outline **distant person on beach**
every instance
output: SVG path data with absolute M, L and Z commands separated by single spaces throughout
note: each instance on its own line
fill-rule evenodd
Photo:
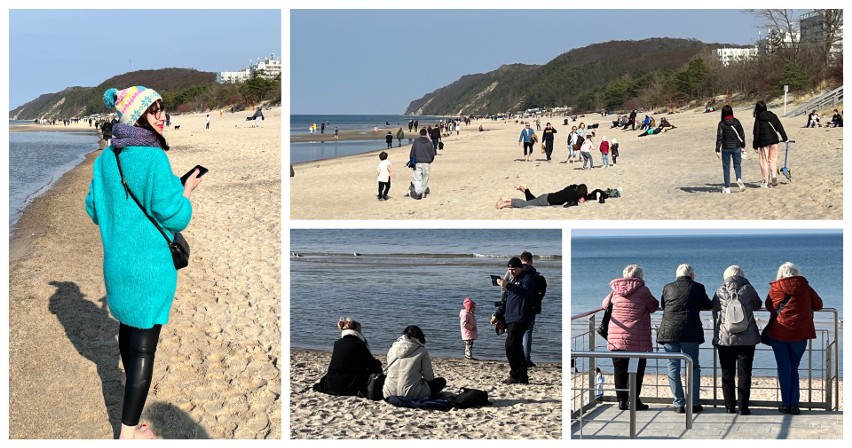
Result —
M 557 192 L 543 194 L 537 197 L 531 193 L 526 184 L 519 184 L 514 188 L 524 193 L 526 199 L 511 199 L 500 196 L 496 204 L 496 209 L 509 208 L 520 208 L 536 206 L 545 206 L 562 205 L 566 207 L 577 205 L 585 201 L 585 197 L 588 193 L 587 188 L 585 184 L 576 185 L 572 184 Z
M 542 142 L 545 146 L 546 161 L 551 162 L 551 155 L 553 151 L 553 146 L 555 135 L 557 132 L 555 128 L 553 128 L 550 122 L 547 122 L 544 131 L 542 131 Z
M 394 135 L 390 132 L 392 131 L 387 131 L 385 138 L 387 146 L 387 148 L 392 148 L 393 136 Z
M 538 118 L 537 117 L 535 121 L 536 125 L 536 129 L 537 131 L 541 131 L 541 120 Z
M 727 414 L 749 415 L 751 382 L 755 347 L 760 341 L 760 334 L 753 314 L 755 310 L 760 310 L 762 306 L 760 298 L 753 287 L 746 278 L 742 269 L 737 265 L 731 265 L 723 272 L 723 283 L 717 290 L 712 300 L 715 325 L 713 343 L 717 347 L 722 373 L 722 391 Z
M 473 356 L 473 349 L 474 341 L 478 336 L 478 329 L 475 315 L 476 305 L 476 302 L 468 297 L 463 300 L 463 307 L 459 314 L 460 322 L 461 337 L 464 344 L 464 357 L 468 360 L 476 360 Z
M 841 112 L 838 112 L 838 109 L 834 109 L 830 125 L 832 127 L 843 127 L 843 117 Z
M 611 291 L 602 301 L 602 311 L 612 306 L 607 338 L 607 349 L 612 352 L 622 351 L 639 352 L 652 352 L 651 316 L 659 307 L 659 302 L 652 294 L 644 281 L 644 271 L 639 265 L 632 264 L 625 267 L 621 278 L 613 279 L 609 284 Z M 614 383 L 619 410 L 628 410 L 630 399 L 627 389 L 629 377 L 628 370 L 629 358 L 612 358 Z M 636 376 L 636 386 L 637 394 L 641 393 L 647 359 L 639 358 Z M 641 402 L 641 398 L 637 395 L 635 407 L 637 411 L 646 410 L 650 407 Z
M 461 134 L 460 133 L 461 126 L 460 122 L 456 122 L 455 125 L 455 129 L 457 136 Z
M 756 103 L 753 114 L 755 120 L 753 130 L 753 149 L 757 152 L 760 162 L 762 178 L 761 187 L 765 188 L 778 186 L 776 161 L 778 152 L 779 134 L 780 132 L 780 141 L 786 142 L 788 138 L 783 126 L 778 118 L 773 112 L 769 111 L 765 102 L 761 100 Z
M 371 373 L 382 373 L 382 362 L 373 357 L 368 343 L 362 332 L 361 324 L 349 317 L 339 319 L 337 324 L 342 336 L 335 342 L 327 373 L 311 388 L 315 391 L 337 396 L 357 396 L 366 397 L 366 387 Z
M 619 144 L 617 140 L 617 138 L 613 138 L 611 141 L 610 151 L 612 155 L 613 166 L 617 165 L 617 159 L 619 155 Z
M 205 129 L 209 129 L 210 125 L 210 117 L 208 113 L 205 118 Z
M 166 153 L 169 148 L 163 135 L 165 111 L 162 99 L 158 93 L 141 85 L 119 90 L 113 88 L 106 91 L 103 97 L 105 105 L 116 110 L 121 120 L 112 126 L 113 140 L 94 163 L 93 176 L 85 203 L 87 213 L 99 227 L 104 251 L 103 273 L 106 290 L 106 301 L 111 315 L 119 321 L 118 344 L 125 381 L 119 439 L 142 438 L 149 439 L 156 437 L 149 427 L 138 424 L 152 382 L 154 357 L 162 325 L 167 323 L 177 284 L 177 271 L 163 236 L 153 225 L 153 220 L 169 236 L 186 228 L 192 216 L 191 194 L 201 181 L 196 170 L 182 186 L 180 179 L 174 175 Z M 131 192 L 139 202 L 128 198 Z M 148 211 L 151 221 L 140 209 Z
M 334 133 L 333 135 L 334 139 L 338 139 L 339 137 L 339 132 L 338 127 L 335 126 L 334 129 Z
M 412 132 L 413 130 L 414 123 L 413 119 L 410 119 L 408 124 L 409 132 Z
M 738 119 L 734 117 L 731 105 L 724 105 L 721 111 L 721 119 L 717 127 L 716 149 L 715 150 L 717 158 L 721 159 L 722 165 L 724 185 L 721 193 L 730 194 L 730 167 L 732 159 L 736 177 L 736 181 L 741 192 L 746 190 L 741 178 L 741 167 L 742 151 L 746 146 L 743 128 Z
M 415 166 L 409 191 L 409 196 L 414 199 L 419 200 L 429 194 L 428 184 L 431 167 L 431 163 L 433 162 L 436 152 L 432 144 L 426 136 L 426 129 L 421 129 L 419 138 L 414 141 L 410 150 L 409 159 L 415 161 Z
M 398 147 L 401 147 L 402 141 L 404 137 L 405 134 L 402 127 L 400 127 L 397 132 L 396 135 L 396 137 L 398 141 Z
M 167 111 L 166 116 L 166 120 L 165 125 L 166 127 L 170 127 L 171 125 L 171 118 L 169 113 Z
M 387 359 L 388 366 L 386 379 L 383 388 L 383 396 L 387 398 L 393 396 L 400 396 L 416 400 L 437 397 L 446 386 L 447 382 L 443 377 L 435 377 L 430 355 L 425 347 L 426 339 L 422 330 L 417 326 L 412 325 L 405 328 L 402 335 L 394 342 L 388 352 Z
M 662 117 L 661 116 L 659 129 L 661 129 L 663 133 L 673 129 L 674 129 L 678 128 L 672 124 L 668 121 L 666 117 Z
M 767 334 L 777 363 L 779 384 L 781 392 L 782 404 L 777 410 L 784 414 L 800 415 L 800 388 L 798 368 L 804 353 L 807 348 L 808 340 L 817 338 L 812 312 L 824 309 L 822 300 L 809 284 L 806 278 L 802 276 L 797 266 L 790 262 L 785 262 L 778 268 L 776 281 L 770 283 L 770 289 L 765 302 L 766 309 L 776 317 Z
M 687 264 L 680 264 L 676 270 L 676 280 L 664 286 L 661 298 L 661 306 L 663 314 L 657 333 L 657 343 L 664 346 L 665 351 L 671 353 L 684 353 L 692 359 L 693 374 L 692 411 L 697 413 L 703 410 L 700 398 L 701 370 L 699 356 L 699 347 L 705 340 L 700 311 L 712 309 L 713 305 L 703 284 L 696 282 L 693 268 Z M 676 413 L 684 413 L 686 402 L 681 377 L 681 360 L 673 359 L 668 361 L 668 381 L 674 398 L 673 409 Z
M 523 264 L 519 257 L 512 257 L 508 263 L 511 278 L 507 280 L 502 278 L 495 280 L 504 289 L 506 299 L 496 311 L 491 319 L 491 324 L 496 325 L 498 321 L 503 320 L 507 326 L 507 333 L 505 345 L 506 356 L 510 366 L 510 373 L 508 378 L 502 382 L 506 384 L 529 384 L 528 370 L 523 347 L 523 336 L 534 317 L 533 305 L 535 300 L 535 279 L 531 276 L 525 274 Z
M 599 403 L 603 403 L 603 393 L 604 395 L 603 389 L 605 382 L 601 369 L 598 367 L 596 367 L 596 371 L 595 390 L 596 398 Z
M 583 159 L 583 165 L 582 169 L 585 170 L 588 163 L 588 169 L 593 169 L 594 167 L 593 157 L 591 152 L 595 147 L 594 143 L 591 135 L 588 135 L 583 138 L 579 151 Z
M 820 122 L 820 117 L 818 112 L 815 108 L 809 116 L 807 126 L 808 128 L 821 127 Z
M 577 126 L 573 126 L 567 138 L 567 142 L 568 156 L 564 163 L 573 163 L 574 159 L 578 152 L 579 146 L 575 147 L 577 140 Z
M 433 146 L 436 154 L 439 148 L 441 140 L 441 128 L 437 125 L 431 129 L 430 139 Z
M 378 175 L 377 182 L 378 180 L 378 193 L 377 198 L 381 201 L 389 199 L 388 194 L 391 184 L 391 178 L 393 175 L 391 168 L 391 164 L 387 152 L 383 151 L 379 155 L 380 161 L 377 167 Z
M 599 148 L 600 153 L 601 151 L 602 163 L 602 167 L 606 169 L 609 165 L 609 155 L 610 149 L 609 142 L 606 136 L 604 136 L 601 141 Z
M 530 122 L 526 122 L 524 128 L 521 132 L 518 141 L 519 145 L 523 144 L 525 160 L 529 162 L 533 154 L 534 145 L 536 140 L 535 133 L 531 128 Z
M 324 122 L 322 122 L 320 126 L 320 133 L 323 135 L 326 127 L 326 123 Z

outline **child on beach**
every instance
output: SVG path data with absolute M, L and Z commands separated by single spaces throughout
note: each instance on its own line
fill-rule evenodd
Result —
M 605 135 L 600 144 L 599 149 L 602 155 L 603 164 L 602 165 L 604 169 L 609 166 L 608 155 L 609 157 L 609 149 L 610 145 Z
M 465 347 L 464 358 L 470 360 L 475 360 L 472 354 L 472 350 L 474 341 L 478 336 L 475 314 L 476 303 L 470 298 L 468 297 L 463 300 L 463 308 L 460 312 L 460 327 L 462 340 L 464 341 Z
M 610 151 L 612 155 L 612 158 L 613 166 L 617 165 L 617 159 L 619 155 L 619 145 L 617 139 L 618 138 L 613 138 L 611 141 Z
M 379 155 L 380 162 L 377 167 L 378 177 L 378 193 L 377 197 L 379 201 L 388 200 L 388 194 L 391 184 L 391 178 L 393 175 L 391 168 L 391 163 L 388 159 L 388 154 L 383 150 Z
M 596 384 L 595 388 L 597 400 L 599 403 L 603 401 L 603 385 L 605 384 L 605 380 L 600 369 L 601 368 L 596 368 Z

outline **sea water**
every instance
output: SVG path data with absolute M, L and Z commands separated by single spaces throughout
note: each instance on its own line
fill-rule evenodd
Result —
M 291 230 L 290 285 L 290 348 L 330 351 L 341 334 L 335 325 L 339 317 L 350 316 L 360 322 L 374 354 L 385 354 L 407 325 L 417 325 L 425 332 L 429 353 L 435 356 L 462 357 L 464 345 L 461 340 L 459 315 L 464 297 L 472 297 L 477 303 L 476 313 L 479 335 L 474 345 L 474 356 L 483 359 L 505 360 L 505 335 L 498 336 L 489 324 L 490 315 L 495 309 L 493 302 L 500 300 L 500 288 L 492 285 L 489 274 L 504 275 L 509 258 L 527 250 L 535 255 L 534 266 L 547 278 L 548 286 L 541 314 L 537 316 L 533 342 L 533 361 L 561 362 L 562 347 L 562 277 L 561 230 L 382 229 L 308 230 Z
M 622 277 L 624 266 L 635 263 L 642 267 L 646 284 L 656 299 L 660 300 L 663 287 L 674 280 L 677 266 L 683 263 L 691 264 L 696 274 L 695 281 L 704 284 L 710 299 L 722 282 L 723 272 L 728 266 L 738 264 L 763 301 L 767 297 L 770 282 L 775 280 L 778 267 L 786 261 L 794 262 L 823 301 L 825 308 L 836 308 L 842 318 L 843 296 L 842 234 L 838 231 L 829 233 L 773 234 L 687 236 L 571 237 L 571 316 L 600 308 L 603 300 L 610 291 L 609 282 L 613 279 Z M 700 357 L 703 366 L 712 366 L 712 330 L 712 312 L 701 312 L 706 341 L 702 346 Z M 772 375 L 776 365 L 770 351 L 758 351 L 755 360 L 756 371 L 754 375 Z M 818 312 L 814 318 L 827 328 L 831 314 Z M 572 335 L 587 331 L 586 325 L 573 324 Z M 658 325 L 663 311 L 652 314 L 652 326 Z M 758 317 L 761 328 L 768 315 L 764 312 Z M 596 317 L 598 322 L 604 313 L 598 313 Z M 599 336 L 597 344 L 606 344 Z M 758 349 L 766 349 L 766 345 L 758 345 Z M 842 340 L 841 336 L 841 362 L 842 366 Z
M 61 176 L 84 160 L 86 154 L 98 148 L 98 137 L 92 132 L 9 132 L 9 216 L 10 230 L 16 224 L 26 206 L 35 198 L 47 191 Z M 79 206 L 84 207 L 82 197 Z

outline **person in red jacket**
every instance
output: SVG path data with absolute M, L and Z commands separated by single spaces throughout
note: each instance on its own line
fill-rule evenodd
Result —
M 799 404 L 800 394 L 798 366 L 807 346 L 807 340 L 817 338 L 812 313 L 823 309 L 823 302 L 794 264 L 787 261 L 779 267 L 776 281 L 770 283 L 770 289 L 765 303 L 766 309 L 777 316 L 775 322 L 768 331 L 771 346 L 777 363 L 779 384 L 781 389 L 782 405 L 778 409 L 780 413 L 796 415 L 800 414 Z M 781 305 L 786 299 L 787 301 L 782 309 Z

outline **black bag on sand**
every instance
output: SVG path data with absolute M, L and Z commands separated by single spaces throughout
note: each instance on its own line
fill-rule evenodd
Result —
M 493 404 L 488 400 L 488 396 L 487 392 L 480 390 L 468 388 L 461 388 L 461 392 L 452 400 L 454 408 L 463 409 L 490 406 Z
M 386 373 L 375 373 L 371 374 L 367 383 L 366 392 L 366 398 L 370 400 L 377 401 L 383 400 L 383 387 L 386 377 Z

